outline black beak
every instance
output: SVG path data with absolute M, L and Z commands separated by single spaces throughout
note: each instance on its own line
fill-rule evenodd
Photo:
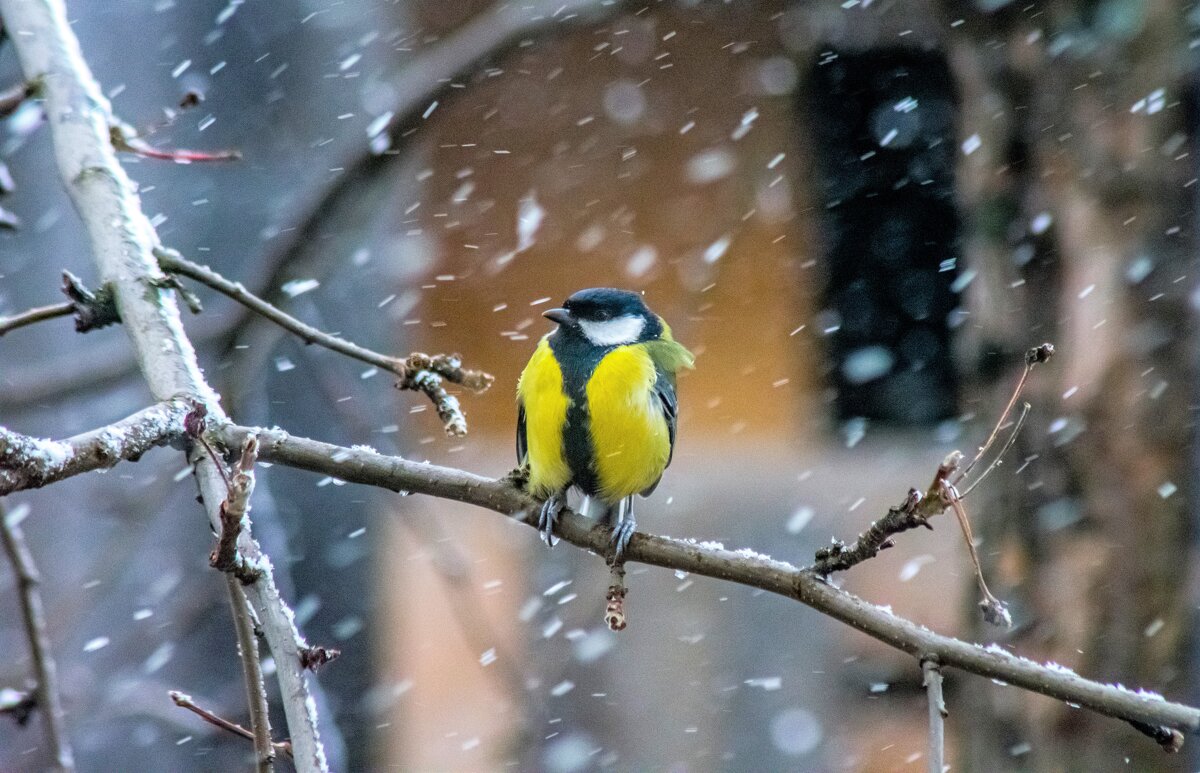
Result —
M 551 308 L 542 313 L 544 317 L 563 326 L 571 326 L 575 321 L 569 311 L 563 308 Z

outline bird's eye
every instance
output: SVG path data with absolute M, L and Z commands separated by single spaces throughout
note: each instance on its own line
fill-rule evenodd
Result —
M 598 310 L 596 313 L 597 320 L 601 321 L 605 321 L 610 320 L 612 316 L 611 312 L 604 310 Z

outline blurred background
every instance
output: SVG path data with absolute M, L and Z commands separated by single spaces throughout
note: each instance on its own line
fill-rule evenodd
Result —
M 514 380 L 548 323 L 539 312 L 577 289 L 605 284 L 638 289 L 699 357 L 682 379 L 679 442 L 672 469 L 638 514 L 645 531 L 724 542 L 802 564 L 833 536 L 849 540 L 914 486 L 924 487 L 948 450 L 974 451 L 1008 397 L 1027 347 L 1052 340 L 1060 354 L 1030 381 L 1031 416 L 1008 460 L 968 501 L 993 589 L 1012 606 L 1016 627 L 1002 632 L 980 622 L 962 540 L 950 522 L 899 538 L 897 547 L 846 575 L 844 587 L 932 628 L 1197 704 L 1196 651 L 1197 316 L 1196 243 L 1197 5 L 1179 0 L 707 2 L 703 0 L 458 2 L 108 0 L 67 4 L 86 56 L 119 115 L 157 148 L 239 149 L 241 162 L 185 165 L 125 157 L 163 241 L 321 327 L 385 352 L 452 351 L 498 378 L 490 393 L 461 396 L 472 433 L 448 440 L 429 404 L 359 364 L 301 344 L 200 287 L 206 310 L 185 322 L 234 419 L 499 476 L 513 468 Z M 319 674 L 326 741 L 336 770 L 924 771 L 925 701 L 914 662 L 792 602 L 715 581 L 631 566 L 628 630 L 614 635 L 602 623 L 607 573 L 600 561 L 565 545 L 550 552 L 530 529 L 454 503 L 393 495 L 276 467 L 261 473 L 254 523 L 308 639 L 344 652 Z M 179 689 L 226 717 L 245 722 L 245 699 L 222 579 L 206 565 L 212 538 L 180 456 L 159 450 L 138 463 L 10 497 L 40 567 L 71 737 L 83 770 L 228 770 L 247 764 L 250 746 L 173 707 L 166 690 Z M 1172 758 L 1128 726 L 968 675 L 948 673 L 950 760 L 957 771 L 1195 770 L 1197 743 Z M 78 336 L 60 319 L 0 339 L 0 422 L 17 431 L 60 438 L 120 418 L 149 402 L 119 327 Z M 96 283 L 85 234 L 61 189 L 38 106 L 30 103 L 0 125 L 0 154 L 17 186 L 0 204 L 21 226 L 0 232 L 0 316 L 55 301 L 63 268 Z M 22 688 L 31 670 L 10 571 L 0 573 L 0 686 Z M 0 770 L 37 770 L 49 763 L 40 727 L 0 721 Z M 0 46 L 0 85 L 20 78 L 11 46 Z

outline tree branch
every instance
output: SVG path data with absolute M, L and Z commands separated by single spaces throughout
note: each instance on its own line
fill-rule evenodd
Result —
M 226 577 L 237 641 L 239 658 L 242 665 L 252 731 L 250 736 L 255 748 L 257 773 L 271 773 L 274 767 L 275 748 L 272 742 L 267 697 L 251 612 L 241 583 L 233 573 L 228 573 Z
M 225 719 L 195 703 L 191 696 L 178 691 L 170 691 L 169 695 L 174 703 L 178 706 L 192 712 L 210 724 L 214 726 L 232 733 L 248 740 L 255 741 L 255 735 L 242 726 Z M 273 743 L 273 747 L 276 753 L 290 760 L 293 759 L 292 749 L 289 741 Z
M 184 419 L 194 405 L 188 399 L 176 398 L 149 407 L 107 426 L 60 441 L 40 439 L 14 432 L 0 426 L 0 496 L 26 489 L 38 488 L 74 475 L 115 466 L 120 461 L 136 461 L 146 452 L 155 447 L 182 440 L 185 434 Z
M 943 679 L 938 662 L 932 659 L 923 659 L 921 663 L 923 675 L 923 685 L 927 691 L 929 726 L 929 739 L 927 756 L 929 773 L 944 773 L 945 764 L 944 745 L 944 719 L 948 715 L 943 696 L 942 683 Z
M 183 394 L 203 405 L 214 420 L 225 419 L 216 395 L 203 378 L 193 347 L 182 327 L 178 305 L 164 282 L 153 251 L 161 242 L 141 207 L 134 186 L 117 159 L 109 129 L 116 124 L 109 104 L 84 59 L 61 0 L 0 0 L 0 10 L 27 80 L 40 81 L 60 176 L 87 230 L 102 282 L 110 283 L 124 327 L 137 354 L 139 368 L 153 396 L 163 401 Z M 264 576 L 245 589 L 277 663 L 277 673 L 298 771 L 327 770 L 327 762 L 319 736 L 315 707 L 299 657 L 300 636 L 291 613 L 275 588 L 270 561 L 263 555 Z M 224 487 L 213 461 L 194 449 L 190 456 L 211 525 L 219 532 Z
M 424 392 L 435 405 L 448 434 L 459 436 L 466 435 L 466 421 L 456 398 L 448 394 L 442 385 L 443 380 L 480 392 L 490 387 L 495 379 L 489 374 L 464 368 L 458 355 L 430 355 L 415 353 L 406 358 L 398 358 L 376 352 L 333 334 L 324 332 L 292 316 L 247 290 L 241 283 L 231 281 L 208 267 L 191 262 L 172 249 L 159 248 L 154 252 L 163 271 L 193 279 L 219 292 L 297 336 L 307 344 L 315 344 L 386 371 L 398 377 L 397 388 Z
M 1111 717 L 1193 732 L 1200 731 L 1200 709 L 1164 700 L 1160 695 L 1087 680 L 1061 666 L 1040 664 L 1012 654 L 993 644 L 985 647 L 937 634 L 827 583 L 815 573 L 747 550 L 732 551 L 713 544 L 635 533 L 626 552 L 628 560 L 725 580 L 792 598 L 917 658 L 935 658 L 942 667 L 953 667 L 1071 703 Z M 250 432 L 259 435 L 260 459 L 384 489 L 419 493 L 468 503 L 505 514 L 529 526 L 536 526 L 538 503 L 515 486 L 511 478 L 490 479 L 464 471 L 387 456 L 360 447 L 348 448 L 291 436 L 282 430 L 225 425 L 216 427 L 211 434 L 223 447 L 238 448 Z M 558 536 L 603 558 L 608 552 L 611 529 L 567 510 L 559 523 Z
M 257 454 L 257 439 L 251 434 L 243 443 L 241 456 L 228 481 L 228 494 L 221 506 L 222 527 L 217 545 L 210 556 L 210 566 L 226 573 L 227 585 L 237 640 L 239 659 L 242 665 L 256 758 L 256 767 L 259 773 L 272 773 L 274 759 L 268 705 L 252 613 L 241 585 L 255 582 L 262 575 L 242 554 L 238 542 L 243 530 L 249 532 L 249 500 L 254 488 L 254 466 Z M 203 431 L 197 416 L 188 430 L 197 433 Z M 207 451 L 212 451 L 201 437 Z M 215 466 L 222 463 L 213 459 Z
M 76 768 L 64 721 L 64 714 L 59 694 L 56 665 L 52 655 L 43 606 L 38 587 L 40 580 L 32 555 L 25 544 L 22 531 L 15 519 L 11 519 L 0 502 L 0 537 L 16 576 L 24 624 L 34 668 L 36 683 L 34 699 L 44 718 L 47 740 L 54 757 L 56 770 L 72 771 Z
M 38 307 L 7 317 L 0 317 L 0 336 L 17 329 L 43 321 L 73 314 L 74 306 L 70 301 L 61 303 Z

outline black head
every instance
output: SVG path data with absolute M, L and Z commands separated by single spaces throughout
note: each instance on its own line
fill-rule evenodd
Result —
M 569 297 L 560 308 L 547 310 L 543 315 L 558 324 L 567 335 L 577 335 L 597 346 L 614 346 L 656 339 L 662 334 L 662 322 L 646 305 L 639 293 L 611 288 L 592 288 L 579 291 Z

